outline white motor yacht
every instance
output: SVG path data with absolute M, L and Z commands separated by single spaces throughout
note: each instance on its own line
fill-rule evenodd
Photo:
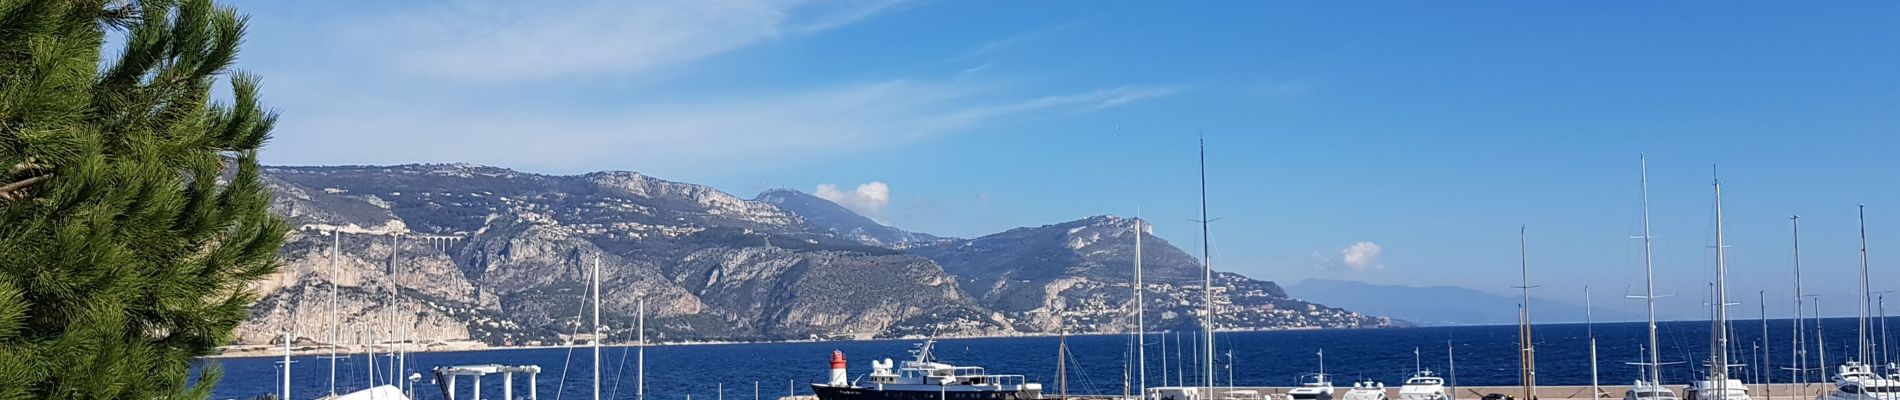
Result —
M 1399 390 L 1398 400 L 1448 400 L 1444 379 L 1435 375 L 1430 371 L 1424 370 L 1409 378 Z
M 1326 373 L 1303 375 L 1300 379 L 1300 385 L 1288 391 L 1289 398 L 1293 400 L 1333 400 L 1334 388 Z
M 1900 382 L 1893 379 L 1875 374 L 1870 366 L 1857 362 L 1850 361 L 1840 366 L 1839 371 L 1835 377 L 1835 388 L 1818 396 L 1816 400 L 1889 400 L 1900 399 Z
M 1678 400 L 1679 398 L 1674 391 L 1665 386 L 1642 380 L 1636 380 L 1625 394 L 1624 400 Z
M 1355 382 L 1350 390 L 1343 396 L 1342 400 L 1387 400 L 1386 389 L 1382 383 L 1367 379 L 1361 381 Z

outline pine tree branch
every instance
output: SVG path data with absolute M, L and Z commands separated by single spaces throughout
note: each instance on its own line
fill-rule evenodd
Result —
M 52 178 L 54 174 L 49 173 L 47 174 L 35 176 L 11 183 L 4 186 L 0 186 L 0 200 L 9 201 L 17 200 L 21 197 L 16 196 L 17 191 L 30 187 L 38 183 Z

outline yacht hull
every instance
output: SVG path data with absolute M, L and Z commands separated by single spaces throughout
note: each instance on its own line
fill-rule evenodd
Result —
M 971 390 L 965 389 L 927 390 L 884 389 L 861 387 L 819 385 L 815 383 L 812 387 L 813 392 L 819 400 L 1035 400 L 1041 397 L 1039 391 L 1019 390 Z

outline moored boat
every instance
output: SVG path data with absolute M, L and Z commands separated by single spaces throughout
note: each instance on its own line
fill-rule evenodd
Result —
M 1428 370 L 1421 370 L 1406 381 L 1399 391 L 1398 400 L 1448 400 L 1444 379 L 1437 376 Z
M 983 367 L 957 366 L 937 361 L 930 355 L 935 342 L 927 340 L 910 351 L 913 359 L 904 361 L 900 365 L 890 359 L 872 361 L 872 370 L 866 382 L 853 382 L 847 377 L 846 363 L 843 352 L 834 351 L 830 363 L 830 376 L 828 382 L 810 384 L 818 400 L 1031 400 L 1041 398 L 1041 384 L 1027 381 L 1024 375 L 987 374 Z

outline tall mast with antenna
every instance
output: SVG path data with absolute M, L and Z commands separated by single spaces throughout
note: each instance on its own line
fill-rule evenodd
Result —
M 1869 281 L 1868 260 L 1868 254 L 1866 237 L 1864 205 L 1859 205 L 1860 263 L 1860 288 L 1862 296 L 1859 306 L 1857 341 L 1857 361 L 1865 363 L 1869 360 L 1868 344 L 1869 340 L 1868 333 L 1869 327 L 1868 320 L 1868 305 L 1871 301 Z
M 1528 290 L 1533 287 L 1528 283 L 1528 259 L 1526 233 L 1526 227 L 1520 225 L 1521 286 L 1516 286 L 1521 289 L 1523 303 L 1520 307 L 1520 348 L 1521 366 L 1520 377 L 1526 399 L 1535 399 L 1535 356 L 1532 335 Z
M 1711 359 L 1709 365 L 1709 379 L 1717 384 L 1717 390 L 1721 392 L 1724 398 L 1728 397 L 1727 384 L 1729 363 L 1728 354 L 1728 318 L 1727 307 L 1730 305 L 1726 296 L 1726 249 L 1720 179 L 1716 177 L 1713 181 L 1716 219 L 1715 224 L 1715 245 L 1717 269 L 1716 284 L 1714 288 L 1714 317 L 1711 334 Z
M 1800 269 L 1799 236 L 1799 214 L 1790 216 L 1793 232 L 1794 298 L 1793 327 L 1791 334 L 1791 359 L 1792 363 L 1791 374 L 1791 382 L 1798 384 L 1805 384 L 1806 369 L 1807 363 L 1805 346 L 1804 299 Z
M 1146 349 L 1145 310 L 1143 274 L 1142 269 L 1142 238 L 1144 231 L 1141 219 L 1138 214 L 1135 220 L 1134 299 L 1136 314 L 1137 357 L 1138 361 L 1138 395 L 1145 396 L 1146 386 L 1145 347 Z
M 1647 188 L 1646 156 L 1639 156 L 1641 178 L 1640 183 L 1642 202 L 1643 231 L 1642 235 L 1646 289 L 1644 297 L 1648 315 L 1647 323 L 1648 353 L 1648 359 L 1649 385 L 1661 386 L 1659 369 L 1661 365 L 1655 304 L 1656 296 L 1653 269 L 1653 256 L 1648 193 Z
M 1201 207 L 1201 220 L 1203 239 L 1203 249 L 1204 283 L 1203 288 L 1205 311 L 1205 318 L 1203 318 L 1203 331 L 1205 339 L 1204 352 L 1204 370 L 1205 386 L 1212 390 L 1214 383 L 1214 364 L 1213 335 L 1215 311 L 1212 287 L 1212 273 L 1208 227 L 1206 190 L 1205 143 L 1204 138 L 1200 140 L 1199 156 Z

